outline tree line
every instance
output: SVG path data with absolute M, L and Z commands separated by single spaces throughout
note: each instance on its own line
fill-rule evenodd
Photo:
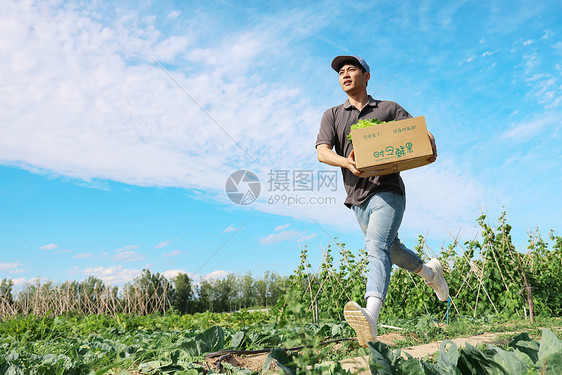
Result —
M 218 312 L 228 312 L 251 308 L 267 308 L 275 305 L 284 291 L 288 279 L 274 272 L 266 271 L 263 276 L 255 277 L 249 272 L 243 275 L 228 274 L 223 278 L 203 278 L 198 284 L 184 272 L 170 279 L 159 273 L 144 269 L 137 278 L 121 287 L 109 285 L 99 278 L 91 276 L 82 281 L 67 281 L 60 283 L 37 280 L 33 283 L 26 284 L 23 289 L 16 292 L 12 280 L 5 278 L 0 281 L 0 318 L 4 319 L 17 315 L 62 315 L 68 313 L 89 314 L 109 314 L 113 315 L 121 313 L 144 315 L 155 313 L 167 313 L 190 314 L 207 311 Z

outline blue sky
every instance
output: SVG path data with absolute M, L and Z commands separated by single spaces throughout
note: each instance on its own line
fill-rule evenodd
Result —
M 144 267 L 171 277 L 184 271 L 196 279 L 250 271 L 257 276 L 268 270 L 289 276 L 299 263 L 300 248 L 306 246 L 315 266 L 335 237 L 355 251 L 363 246 L 363 238 L 351 211 L 343 206 L 344 192 L 340 172 L 317 162 L 314 146 L 322 111 L 346 100 L 329 62 L 338 54 L 362 55 L 372 68 L 369 92 L 377 98 L 396 101 L 415 116 L 423 116 L 438 142 L 439 158 L 433 165 L 401 173 L 407 187 L 407 210 L 400 234 L 411 247 L 419 234 L 426 235 L 434 252 L 459 233 L 463 240 L 476 236 L 475 218 L 485 211 L 494 223 L 504 208 L 517 246 L 524 250 L 527 230 L 560 231 L 562 171 L 562 5 L 558 1 L 496 3 L 426 1 L 307 2 L 205 2 L 121 2 L 3 1 L 0 6 L 0 276 L 22 285 L 37 277 L 59 281 L 97 276 L 114 285 L 130 282 Z M 234 204 L 224 191 L 228 177 L 237 170 L 251 170 L 260 180 L 259 200 L 247 205 Z

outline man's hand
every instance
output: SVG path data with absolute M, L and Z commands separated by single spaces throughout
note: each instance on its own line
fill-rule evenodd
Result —
M 354 149 L 347 158 L 336 154 L 333 150 L 333 146 L 326 144 L 319 144 L 317 150 L 318 160 L 329 165 L 334 166 L 345 168 L 349 169 L 353 174 L 360 177 L 363 173 L 355 168 L 356 163 L 354 157 Z
M 429 160 L 430 163 L 435 162 L 437 157 L 437 149 L 435 139 L 432 133 L 430 132 L 428 132 L 428 134 L 430 141 L 433 153 L 432 157 Z
M 349 169 L 353 174 L 360 177 L 363 172 L 360 171 L 356 169 L 356 164 L 354 156 L 354 150 L 352 150 L 350 154 L 346 159 L 346 163 L 345 168 Z

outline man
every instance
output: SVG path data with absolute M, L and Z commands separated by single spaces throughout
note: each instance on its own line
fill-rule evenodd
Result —
M 412 251 L 401 244 L 397 236 L 405 208 L 405 187 L 399 173 L 372 177 L 361 177 L 362 173 L 356 169 L 353 148 L 346 136 L 350 131 L 350 126 L 361 119 L 376 118 L 381 121 L 400 120 L 413 117 L 396 102 L 375 100 L 367 94 L 367 84 L 370 77 L 370 69 L 365 60 L 357 56 L 337 56 L 332 62 L 331 66 L 339 75 L 339 82 L 343 90 L 347 95 L 347 102 L 324 111 L 316 144 L 318 161 L 341 168 L 347 195 L 344 204 L 353 210 L 365 237 L 366 248 L 368 255 L 368 269 L 365 299 L 367 304 L 365 308 L 354 302 L 347 303 L 344 309 L 344 316 L 349 325 L 355 330 L 359 344 L 366 347 L 368 342 L 376 340 L 378 317 L 388 290 L 392 263 L 420 276 L 433 288 L 441 301 L 446 301 L 449 295 L 448 286 L 444 279 L 442 267 L 438 259 L 433 259 L 426 264 Z M 428 133 L 434 153 L 430 162 L 436 161 L 437 154 L 434 136 Z

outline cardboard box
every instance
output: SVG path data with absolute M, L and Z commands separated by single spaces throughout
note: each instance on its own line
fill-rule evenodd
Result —
M 355 154 L 356 168 L 363 172 L 362 177 L 366 177 L 389 174 L 426 165 L 433 154 L 424 116 L 409 119 L 377 125 L 365 128 L 351 130 L 351 136 Z

